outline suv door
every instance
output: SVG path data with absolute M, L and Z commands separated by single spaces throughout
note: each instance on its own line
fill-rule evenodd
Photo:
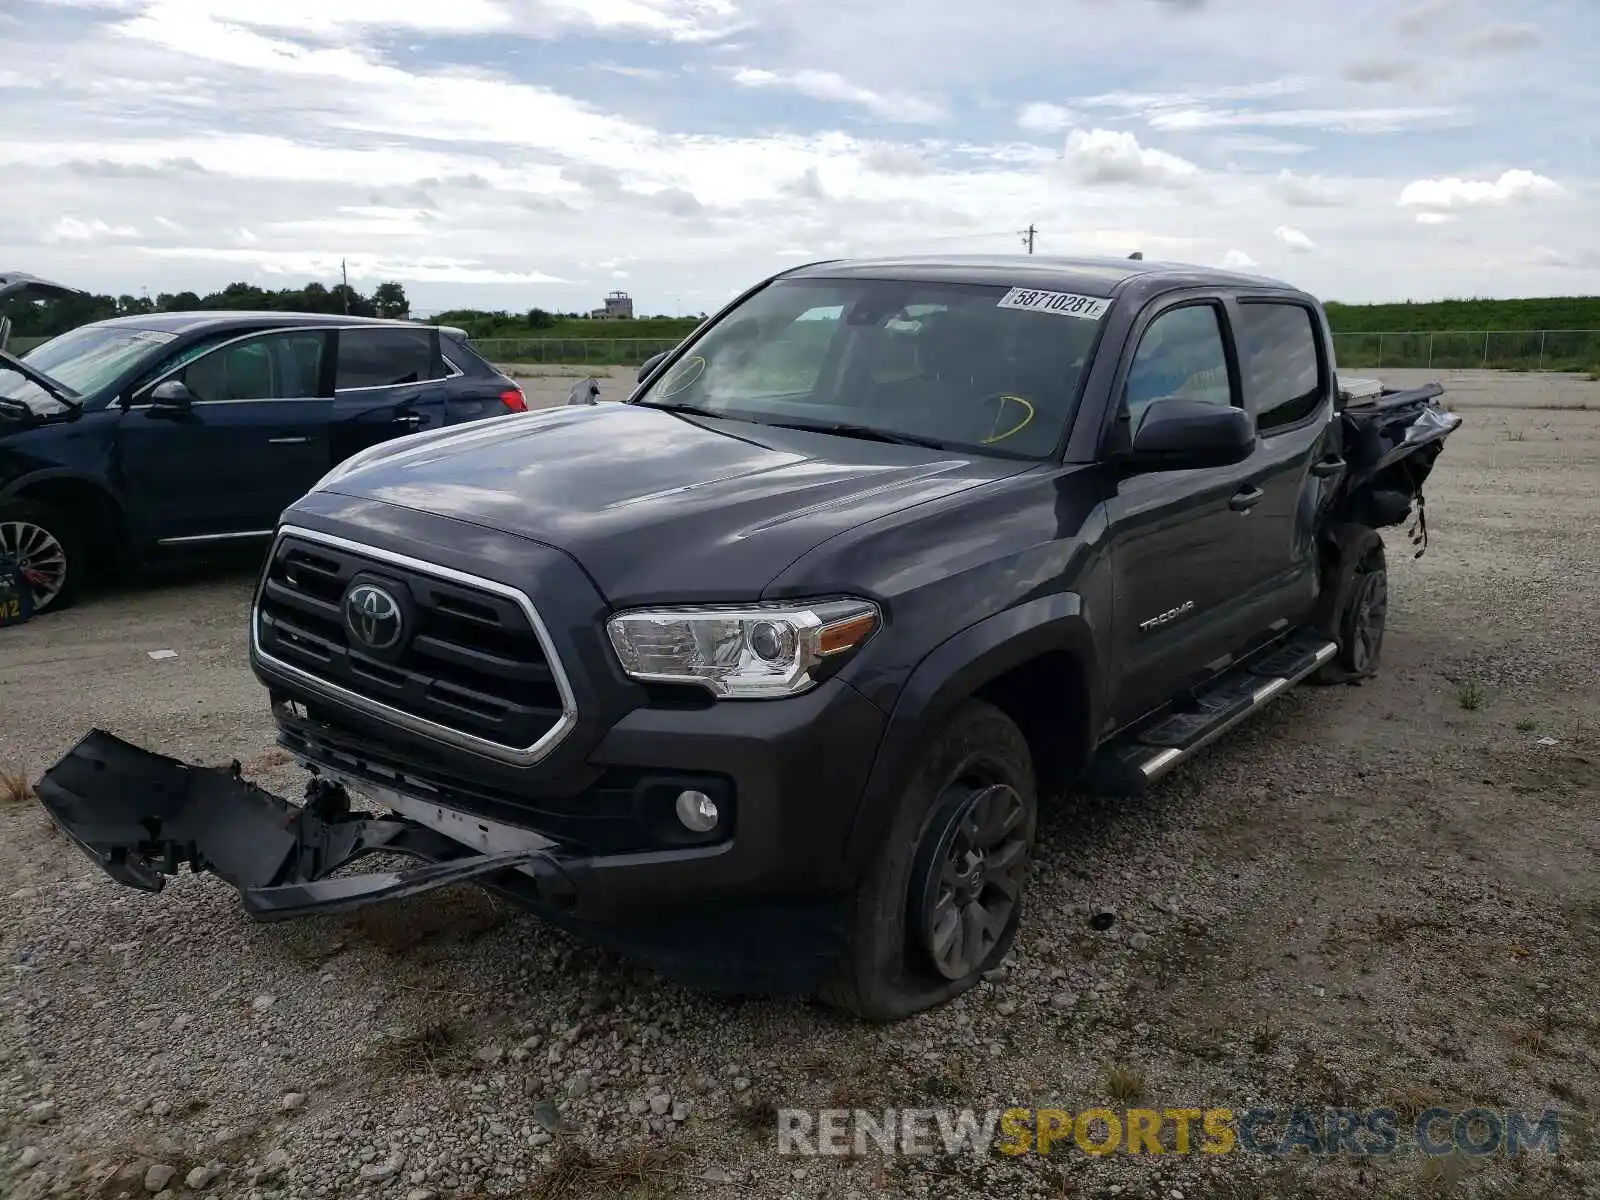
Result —
M 251 333 L 208 347 L 165 368 L 135 391 L 117 429 L 118 468 L 148 539 L 160 543 L 199 541 L 271 533 L 281 511 L 307 491 L 329 467 L 328 423 L 332 407 L 327 330 L 301 327 Z M 151 391 L 168 380 L 182 381 L 194 398 L 186 409 L 152 404 Z
M 1254 416 L 1261 440 L 1258 455 L 1264 467 L 1257 481 L 1265 494 L 1255 510 L 1258 533 L 1251 546 L 1257 558 L 1253 573 L 1278 594 L 1273 619 L 1288 618 L 1297 624 L 1315 603 L 1317 558 L 1315 534 L 1321 513 L 1331 501 L 1344 465 L 1337 452 L 1337 437 L 1333 418 L 1336 384 L 1319 315 L 1307 299 L 1281 296 L 1240 296 L 1232 307 L 1247 406 Z
M 342 327 L 337 333 L 332 453 L 335 464 L 366 447 L 393 438 L 442 426 L 448 422 L 447 370 L 441 356 L 439 332 L 435 327 L 381 326 Z
M 1228 468 L 1123 472 L 1106 503 L 1115 610 L 1110 721 L 1118 727 L 1140 717 L 1184 689 L 1199 684 L 1226 664 L 1244 626 L 1243 603 L 1259 581 L 1260 559 L 1253 546 L 1259 527 L 1255 511 L 1264 494 L 1256 483 L 1264 468 L 1257 454 Z M 1107 448 L 1133 435 L 1148 403 L 1169 395 L 1242 408 L 1243 396 L 1223 298 L 1207 296 L 1164 303 L 1138 321 L 1119 377 L 1118 404 Z

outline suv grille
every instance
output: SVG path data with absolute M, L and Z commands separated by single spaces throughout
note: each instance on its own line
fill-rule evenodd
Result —
M 257 654 L 318 690 L 416 732 L 516 763 L 542 759 L 569 730 L 575 718 L 570 690 L 530 600 L 513 588 L 320 535 L 287 532 L 276 541 L 260 588 L 254 625 Z

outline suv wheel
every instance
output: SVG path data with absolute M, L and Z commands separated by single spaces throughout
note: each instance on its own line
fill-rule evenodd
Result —
M 838 974 L 822 992 L 824 1001 L 870 1020 L 897 1020 L 950 1000 L 970 988 L 1008 952 L 1020 921 L 1037 824 L 1037 802 L 1033 766 L 1025 738 L 1012 720 L 991 704 L 974 700 L 959 706 L 933 741 L 923 765 L 901 797 L 881 857 L 855 897 L 847 943 Z
M 34 614 L 64 609 L 75 599 L 84 571 L 81 539 L 76 524 L 69 515 L 50 506 L 25 501 L 0 506 L 0 558 L 12 557 L 19 564 L 25 584 L 31 591 Z

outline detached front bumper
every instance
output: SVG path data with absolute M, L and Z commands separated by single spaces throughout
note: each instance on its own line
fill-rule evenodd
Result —
M 519 844 L 482 852 L 418 821 L 353 813 L 341 785 L 317 776 L 308 781 L 304 805 L 293 804 L 243 779 L 237 769 L 198 767 L 140 748 L 99 729 L 91 731 L 37 783 L 36 794 L 51 817 L 88 857 L 119 883 L 153 893 L 183 866 L 217 875 L 238 889 L 246 912 L 256 920 L 273 921 L 317 913 L 335 913 L 510 871 L 523 872 L 537 895 L 553 903 L 572 891 L 553 841 L 522 830 Z M 401 855 L 421 863 L 410 869 L 335 876 L 344 867 L 375 852 Z
M 809 994 L 835 963 L 847 913 L 838 897 L 784 892 L 736 899 L 717 894 L 713 861 L 688 854 L 598 855 L 550 840 L 535 831 L 442 804 L 434 797 L 378 785 L 371 779 L 318 765 L 297 805 L 244 780 L 238 768 L 199 767 L 138 747 L 99 729 L 90 732 L 41 778 L 34 789 L 50 817 L 90 860 L 123 885 L 154 893 L 183 868 L 217 876 L 238 889 L 246 914 L 259 922 L 340 913 L 462 882 L 486 886 L 566 930 L 696 987 L 743 994 Z M 409 869 L 337 874 L 370 854 L 396 854 L 418 861 Z M 345 781 L 392 812 L 379 818 L 350 810 Z M 676 902 L 649 909 L 638 905 L 638 890 L 654 885 L 675 893 Z M 706 876 L 707 891 L 686 897 L 684 873 Z M 636 899 L 619 913 L 610 909 L 620 893 Z

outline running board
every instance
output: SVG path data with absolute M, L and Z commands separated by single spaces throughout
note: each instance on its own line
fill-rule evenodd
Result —
M 1314 634 L 1300 634 L 1224 675 L 1175 707 L 1119 736 L 1099 751 L 1079 785 L 1081 790 L 1100 795 L 1137 796 L 1185 760 L 1317 670 L 1337 654 L 1337 644 Z

